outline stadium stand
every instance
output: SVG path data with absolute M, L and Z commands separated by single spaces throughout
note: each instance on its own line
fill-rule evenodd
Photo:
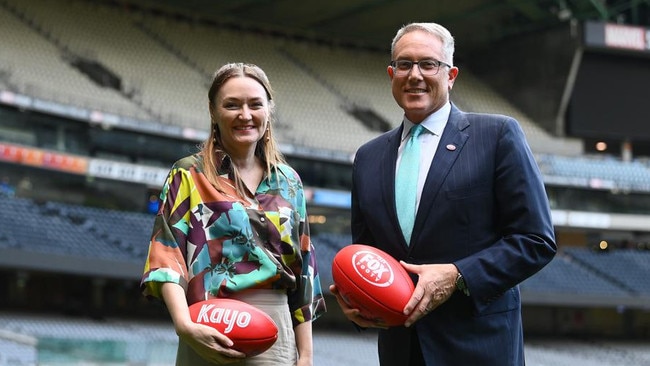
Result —
M 2 313 L 0 317 L 0 328 L 5 332 L 34 337 L 37 341 L 31 348 L 23 345 L 21 354 L 7 354 L 12 358 L 15 365 L 33 365 L 33 354 L 38 351 L 38 364 L 73 364 L 82 356 L 91 361 L 100 362 L 119 362 L 131 364 L 149 364 L 154 365 L 158 362 L 168 363 L 174 359 L 176 337 L 169 324 L 111 320 L 99 323 L 84 319 L 67 317 L 27 315 L 16 313 Z M 5 340 L 6 347 L 11 349 L 11 344 Z M 98 348 L 95 344 L 102 344 Z
M 527 364 L 536 365 L 573 366 L 598 366 L 621 365 L 646 365 L 650 364 L 650 358 L 648 358 L 647 347 L 640 343 L 636 344 L 616 343 L 611 342 L 606 344 L 581 340 L 572 340 L 562 339 L 554 341 L 549 340 L 541 341 L 532 341 L 528 342 L 526 350 L 527 354 L 526 358 Z
M 202 111 L 205 107 L 202 83 L 202 75 L 198 75 L 185 67 L 155 42 L 134 28 L 133 19 L 114 9 L 89 2 L 74 2 L 64 11 L 55 3 L 47 1 L 16 2 L 12 5 L 36 28 L 50 35 L 49 39 L 56 39 L 64 51 L 72 57 L 81 57 L 101 64 L 118 75 L 123 85 L 113 91 L 129 98 L 124 101 L 134 103 L 157 119 L 170 123 L 180 120 L 182 115 L 192 118 L 193 114 L 183 114 L 176 115 L 174 110 L 165 106 L 172 105 L 187 106 L 188 110 Z M 175 70 L 172 75 L 168 70 Z M 151 62 L 152 58 L 159 62 Z
M 5 338 L 14 333 L 18 339 L 28 335 L 36 340 L 35 346 L 4 339 L 0 340 L 0 366 L 26 366 L 74 363 L 76 357 L 86 356 L 87 363 L 100 364 L 147 365 L 172 365 L 175 355 L 175 337 L 170 324 L 154 324 L 146 322 L 114 320 L 96 321 L 56 316 L 40 316 L 2 312 L 0 316 L 0 328 Z M 615 366 L 626 365 L 643 366 L 650 363 L 650 355 L 645 344 L 638 342 L 610 342 L 602 343 L 585 340 L 562 339 L 554 340 L 542 340 L 534 339 L 526 344 L 526 364 L 532 366 Z M 314 337 L 315 366 L 357 366 L 362 359 L 365 365 L 377 364 L 374 338 L 376 334 L 370 331 L 359 334 L 354 331 L 336 332 L 316 329 Z M 94 343 L 102 342 L 103 348 L 90 348 Z M 71 356 L 69 349 L 75 350 Z
M 6 366 L 10 365 L 17 366 L 28 366 L 37 365 L 37 359 L 38 357 L 37 352 L 34 346 L 26 345 L 16 342 L 0 339 L 0 365 Z
M 641 191 L 646 192 L 650 191 L 650 169 L 647 164 L 640 161 L 633 161 L 625 162 L 613 157 L 600 157 L 578 156 L 571 157 L 548 154 L 540 154 L 538 157 L 540 167 L 545 174 L 574 178 L 579 178 L 591 180 L 602 180 L 605 185 L 608 182 L 612 182 L 620 189 Z
M 0 90 L 159 124 L 206 130 L 208 122 L 206 94 L 211 74 L 224 62 L 247 60 L 265 68 L 277 92 L 279 139 L 283 144 L 352 155 L 359 145 L 382 132 L 368 127 L 352 115 L 353 108 L 366 108 L 394 128 L 401 118 L 387 86 L 385 53 L 343 48 L 204 24 L 164 15 L 124 11 L 121 7 L 93 1 L 68 0 L 65 7 L 48 0 L 0 0 L 0 33 L 4 34 L 0 54 Z M 3 197 L 0 212 L 0 261 L 13 273 L 31 270 L 27 265 L 16 268 L 15 262 L 36 252 L 57 265 L 43 261 L 38 270 L 69 271 L 68 264 L 91 263 L 81 267 L 87 277 L 105 275 L 119 263 L 129 264 L 122 276 L 137 284 L 146 252 L 153 218 L 150 214 L 80 205 L 56 200 L 38 200 L 22 197 Z M 40 357 L 49 357 L 53 363 L 64 364 L 71 362 L 67 355 L 43 350 L 19 340 L 29 336 L 44 340 L 42 345 L 63 348 L 77 340 L 115 342 L 125 360 L 138 365 L 169 365 L 174 356 L 176 337 L 168 322 L 160 320 L 145 323 L 131 319 L 105 318 L 94 320 L 81 317 L 17 312 L 0 308 L 0 366 L 38 365 Z M 575 305 L 565 300 L 578 298 L 589 307 L 646 303 L 637 314 L 635 336 L 650 335 L 646 319 L 647 305 L 650 301 L 650 252 L 623 248 L 597 252 L 589 248 L 565 247 L 561 242 L 561 252 L 549 265 L 521 285 L 524 304 L 552 303 L 560 314 Z M 510 114 L 519 120 L 545 176 L 584 182 L 584 188 L 612 187 L 633 192 L 650 192 L 650 161 L 585 155 L 582 141 L 552 136 L 465 68 L 453 92 L 454 101 L 464 110 Z M 527 365 L 650 366 L 650 351 L 646 343 L 564 339 L 550 340 L 546 338 L 527 341 Z M 360 334 L 325 328 L 316 330 L 316 365 L 359 365 L 359 358 L 376 364 L 374 333 Z M 332 283 L 330 263 L 338 250 L 351 241 L 349 235 L 321 232 L 313 236 L 323 285 Z M 0 126 L 0 140 L 30 146 L 38 146 L 38 135 L 32 129 Z M 78 65 L 95 66 L 113 85 L 101 85 Z M 126 163 L 132 158 L 114 153 L 102 152 L 95 156 Z M 138 158 L 139 163 L 165 167 L 168 163 L 151 158 Z M 61 150 L 55 143 L 40 148 Z M 624 337 L 624 330 L 615 332 L 615 337 Z M 74 153 L 87 154 L 80 146 Z
M 0 226 L 3 234 L 0 238 L 0 247 L 12 247 L 27 251 L 32 251 L 70 256 L 75 256 L 142 263 L 146 254 L 146 245 L 153 218 L 148 214 L 129 212 L 115 212 L 110 210 L 64 204 L 50 201 L 39 205 L 28 199 L 14 198 L 5 200 L 4 210 L 0 210 Z
M 238 60 L 245 60 L 259 65 L 266 70 L 277 94 L 278 117 L 282 127 L 280 134 L 281 141 L 318 148 L 352 152 L 351 148 L 356 147 L 373 135 L 344 111 L 345 101 L 326 87 L 316 75 L 310 73 L 303 62 L 298 62 L 287 53 L 284 45 L 296 43 L 271 37 L 239 36 L 237 32 L 201 25 L 166 21 L 162 19 L 151 18 L 143 21 L 144 26 L 158 39 L 162 40 L 185 59 L 192 59 L 208 75 L 215 71 L 221 64 Z M 216 54 L 215 49 L 221 50 Z M 318 121 L 329 121 L 324 123 Z
M 143 264 L 153 218 L 150 214 L 111 210 L 53 202 L 39 204 L 23 198 L 5 199 L 7 210 L 0 210 L 0 248 L 14 248 L 29 252 L 37 252 L 68 256 L 102 259 L 107 261 L 130 262 L 135 266 Z M 650 276 L 650 252 L 620 249 L 609 252 L 598 252 L 585 248 L 565 248 L 548 266 L 522 284 L 522 293 L 533 293 L 540 297 L 545 294 L 558 295 L 573 295 L 606 297 L 624 302 L 625 298 L 642 296 L 650 299 L 650 287 L 647 281 Z M 332 283 L 330 265 L 334 256 L 342 247 L 350 243 L 350 236 L 343 234 L 323 233 L 312 237 L 317 246 L 318 259 L 320 263 L 319 270 L 323 283 Z M 133 279 L 138 277 L 140 272 L 133 272 Z M 13 219 L 21 225 L 13 224 Z
M 138 264 L 143 263 L 153 218 L 150 214 L 112 210 L 52 202 L 39 204 L 24 198 L 5 199 L 7 209 L 0 211 L 0 248 L 17 248 L 21 250 L 131 262 Z M 552 262 L 539 273 L 522 284 L 523 291 L 546 292 L 572 294 L 579 292 L 583 295 L 598 295 L 616 298 L 639 295 L 650 296 L 650 287 L 645 279 L 650 278 L 650 268 L 646 265 L 650 260 L 650 252 L 620 249 L 609 252 L 598 252 L 585 248 L 565 248 Z M 317 246 L 321 274 L 324 283 L 331 283 L 331 268 L 326 264 L 331 263 L 337 251 L 350 242 L 349 236 L 344 234 L 321 233 L 313 238 Z M 608 268 L 606 273 L 601 268 Z
M 4 80 L 5 84 L 13 90 L 55 101 L 81 106 L 92 106 L 98 109 L 140 118 L 149 118 L 149 116 L 124 98 L 116 91 L 99 87 L 88 78 L 69 65 L 63 58 L 62 49 L 42 35 L 43 30 L 25 13 L 2 2 L 5 8 L 0 7 L 0 31 L 3 35 L 3 46 L 0 52 L 0 60 L 7 76 Z
M 39 32 L 23 32 L 51 50 L 51 55 L 42 60 L 60 60 L 61 52 L 90 58 L 116 72 L 125 86 L 116 92 L 97 87 L 89 89 L 115 94 L 122 103 L 135 105 L 147 112 L 146 119 L 204 129 L 206 124 L 206 84 L 212 72 L 221 64 L 235 60 L 245 60 L 256 63 L 267 70 L 277 92 L 279 122 L 284 127 L 279 134 L 282 142 L 353 153 L 359 145 L 380 133 L 364 126 L 346 111 L 360 105 L 374 111 L 392 126 L 399 124 L 399 114 L 386 87 L 387 80 L 385 56 L 370 52 L 341 50 L 270 37 L 242 35 L 233 31 L 157 17 L 126 16 L 115 9 L 99 4 L 74 1 L 65 13 L 48 1 L 39 0 L 27 2 L 16 2 L 8 7 Z M 470 111 L 499 112 L 517 117 L 527 134 L 535 151 L 574 155 L 582 151 L 581 142 L 574 140 L 553 138 L 468 72 L 462 72 L 463 81 L 454 91 L 458 105 Z M 55 80 L 54 85 L 66 85 L 71 80 L 85 79 L 80 75 L 70 78 L 65 74 L 57 73 L 63 80 Z M 17 72 L 13 72 L 21 84 L 29 84 L 28 78 Z M 68 64 L 58 61 L 58 68 L 71 69 Z M 71 91 L 80 89 L 71 84 Z M 49 34 L 47 38 L 39 37 L 43 33 Z M 349 63 L 351 56 L 358 62 Z M 373 94 L 373 98 L 359 97 Z M 54 70 L 51 66 L 41 70 Z
M 483 112 L 509 115 L 517 119 L 526 135 L 530 146 L 533 151 L 540 153 L 549 153 L 557 155 L 566 155 L 572 157 L 582 154 L 584 150 L 583 143 L 579 139 L 561 138 L 552 136 L 534 123 L 528 116 L 505 99 L 497 92 L 481 81 L 470 72 L 465 71 L 460 74 L 458 85 L 454 88 L 452 98 L 455 98 L 460 107 L 473 112 Z
M 542 294 L 546 293 L 555 294 L 560 293 L 567 294 L 596 295 L 600 296 L 619 297 L 629 296 L 629 293 L 620 284 L 612 283 L 606 278 L 603 278 L 599 272 L 584 268 L 570 259 L 572 258 L 564 254 L 560 254 L 552 260 L 550 264 L 543 268 L 539 273 L 525 281 L 521 286 L 522 292 L 533 291 Z
M 620 249 L 609 251 L 595 251 L 582 248 L 567 248 L 564 252 L 575 261 L 591 271 L 598 274 L 602 277 L 607 278 L 610 282 L 615 283 L 629 293 L 636 296 L 646 296 L 650 295 L 650 268 L 647 263 L 650 263 L 650 252 L 631 249 Z

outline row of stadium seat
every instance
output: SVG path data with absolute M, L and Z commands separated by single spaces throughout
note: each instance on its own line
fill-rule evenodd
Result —
M 227 62 L 243 61 L 256 63 L 266 70 L 276 91 L 278 115 L 281 127 L 278 134 L 281 142 L 321 149 L 353 152 L 364 142 L 380 133 L 365 126 L 346 111 L 354 106 L 372 110 L 392 127 L 400 123 L 401 113 L 392 99 L 386 73 L 387 55 L 363 50 L 348 50 L 197 24 L 158 15 L 144 14 L 82 0 L 72 0 L 64 7 L 46 0 L 8 0 L 0 10 L 0 30 L 7 35 L 7 52 L 0 54 L 0 61 L 8 66 L 9 78 L 6 84 L 13 89 L 129 116 L 201 129 L 208 128 L 207 97 L 207 83 L 216 68 Z M 519 119 L 535 151 L 574 155 L 581 153 L 582 147 L 578 141 L 553 138 L 464 69 L 454 91 L 454 100 L 468 111 L 509 113 Z M 98 62 L 118 76 L 122 82 L 122 90 L 118 91 L 96 85 L 71 65 L 70 56 L 87 58 Z
M 601 158 L 581 156 L 575 157 L 571 157 L 549 154 L 539 154 L 537 158 L 540 168 L 543 174 L 563 177 L 578 178 L 614 182 L 617 187 L 623 189 L 645 192 L 650 191 L 650 164 L 639 161 L 624 162 L 618 159 L 610 158 Z
M 50 100 L 88 108 L 93 108 L 119 114 L 148 119 L 146 114 L 137 108 L 129 101 L 120 96 L 116 91 L 99 87 L 63 60 L 62 50 L 55 44 L 37 32 L 33 31 L 27 24 L 34 24 L 31 16 L 14 8 L 15 14 L 4 8 L 0 8 L 0 32 L 3 36 L 3 46 L 0 52 L 0 63 L 7 73 L 5 84 L 16 91 Z M 44 3 L 58 6 L 49 2 Z
M 108 210 L 50 202 L 38 204 L 26 199 L 19 198 L 3 199 L 3 208 L 0 212 L 0 247 L 79 257 L 99 258 L 103 259 L 144 263 L 153 219 L 151 215 L 136 213 L 121 213 L 119 220 Z
M 7 312 L 0 312 L 0 332 L 32 337 L 38 341 L 38 345 L 29 345 L 5 339 L 0 339 L 0 366 L 17 366 L 89 364 L 97 365 L 102 364 L 154 365 L 162 366 L 173 365 L 176 352 L 176 336 L 170 323 L 164 322 L 159 323 L 114 319 L 98 322 L 89 319 Z M 629 341 L 593 341 L 581 339 L 543 339 L 531 338 L 525 343 L 526 365 L 533 366 L 600 366 L 645 365 L 650 364 L 650 351 L 645 343 Z M 376 333 L 369 331 L 363 333 L 322 330 L 316 322 L 314 332 L 314 362 L 320 366 L 357 366 L 362 359 L 364 365 L 376 365 Z M 102 362 L 102 357 L 109 359 L 121 358 L 120 362 Z
M 5 208 L 0 211 L 0 247 L 77 256 L 144 263 L 153 218 L 150 214 L 118 211 L 51 202 L 40 205 L 23 198 L 5 199 Z M 539 294 L 550 292 L 554 294 L 606 296 L 623 299 L 627 297 L 650 296 L 650 284 L 647 280 L 650 276 L 650 251 L 639 251 L 631 249 L 620 249 L 609 252 L 594 252 L 589 249 L 568 247 L 563 250 L 548 266 L 522 284 L 522 291 Z M 322 233 L 312 238 L 316 247 L 322 284 L 332 283 L 331 264 L 335 254 L 351 241 L 349 236 L 342 234 Z
M 72 0 L 66 10 L 49 0 L 7 1 L 0 9 L 0 31 L 6 35 L 0 55 L 0 70 L 5 88 L 65 103 L 163 123 L 172 123 L 203 129 L 207 128 L 206 93 L 210 73 L 222 63 L 237 60 L 246 60 L 260 64 L 267 70 L 277 91 L 279 123 L 278 134 L 281 142 L 321 149 L 352 152 L 361 144 L 379 133 L 368 129 L 344 111 L 346 105 L 360 105 L 374 110 L 394 127 L 400 122 L 400 114 L 390 94 L 385 73 L 386 56 L 367 51 L 342 49 L 229 30 L 207 25 L 192 24 L 162 16 L 148 16 L 86 1 Z M 617 181 L 623 189 L 650 191 L 650 167 L 646 164 L 579 157 L 582 147 L 577 140 L 553 138 L 511 104 L 464 69 L 453 93 L 458 105 L 468 110 L 510 114 L 519 120 L 534 151 L 539 153 L 541 165 L 549 175 Z M 93 57 L 121 76 L 128 91 L 120 92 L 94 84 L 66 60 L 66 52 Z M 120 24 L 118 33 L 114 24 Z
M 7 36 L 0 54 L 0 75 L 6 88 L 61 102 L 162 123 L 171 123 L 202 129 L 207 127 L 206 84 L 215 68 L 226 62 L 244 60 L 257 63 L 266 69 L 277 92 L 278 108 L 278 135 L 281 142 L 313 148 L 353 153 L 358 146 L 379 133 L 368 129 L 345 111 L 352 104 L 376 111 L 392 128 L 400 122 L 400 114 L 391 97 L 385 72 L 386 56 L 375 52 L 338 48 L 219 28 L 214 26 L 187 22 L 167 17 L 130 13 L 118 8 L 81 0 L 71 0 L 66 8 L 45 0 L 10 1 L 0 7 L 0 31 Z M 545 132 L 524 114 L 465 69 L 453 92 L 453 99 L 465 110 L 510 114 L 519 120 L 532 148 L 540 157 L 540 164 L 548 175 L 616 181 L 619 188 L 650 192 L 650 168 L 647 164 L 622 162 L 618 159 L 604 160 L 581 157 L 582 145 L 578 140 L 556 138 Z M 67 52 L 93 58 L 119 75 L 126 85 L 121 92 L 97 85 L 71 65 L 65 56 Z

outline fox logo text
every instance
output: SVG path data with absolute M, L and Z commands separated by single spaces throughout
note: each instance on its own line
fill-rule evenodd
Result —
M 251 318 L 251 313 L 244 311 L 241 312 L 237 310 L 221 308 L 214 304 L 203 304 L 194 322 L 205 324 L 208 323 L 224 325 L 225 329 L 223 331 L 224 335 L 232 331 L 234 327 L 245 328 L 250 324 Z
M 392 269 L 385 259 L 373 252 L 361 250 L 355 253 L 352 257 L 352 263 L 355 270 L 358 274 L 361 277 L 366 281 L 378 287 L 389 287 L 393 282 L 394 278 L 394 274 Z

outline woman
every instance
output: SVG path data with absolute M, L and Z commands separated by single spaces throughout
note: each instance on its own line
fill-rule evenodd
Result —
M 285 163 L 272 134 L 274 105 L 271 86 L 263 70 L 252 64 L 233 63 L 222 66 L 216 73 L 208 93 L 211 122 L 210 138 L 202 144 L 200 152 L 177 161 L 172 168 L 161 192 L 162 203 L 155 222 L 142 284 L 143 294 L 163 299 L 170 313 L 179 341 L 176 366 L 189 366 L 222 364 L 243 365 L 313 365 L 311 322 L 326 310 L 310 239 L 302 183 L 297 173 Z M 228 338 L 211 327 L 196 324 L 190 320 L 188 306 L 202 300 L 223 297 L 235 298 L 254 305 L 268 313 L 279 327 L 279 339 L 266 353 L 249 358 L 230 348 L 232 344 Z

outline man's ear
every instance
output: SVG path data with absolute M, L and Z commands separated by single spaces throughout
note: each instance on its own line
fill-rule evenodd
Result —
M 392 80 L 394 76 L 394 70 L 392 66 L 388 66 L 387 69 L 387 73 L 390 79 Z
M 449 70 L 448 77 L 448 88 L 451 92 L 451 90 L 457 77 L 459 73 L 459 69 L 457 67 L 453 67 Z

